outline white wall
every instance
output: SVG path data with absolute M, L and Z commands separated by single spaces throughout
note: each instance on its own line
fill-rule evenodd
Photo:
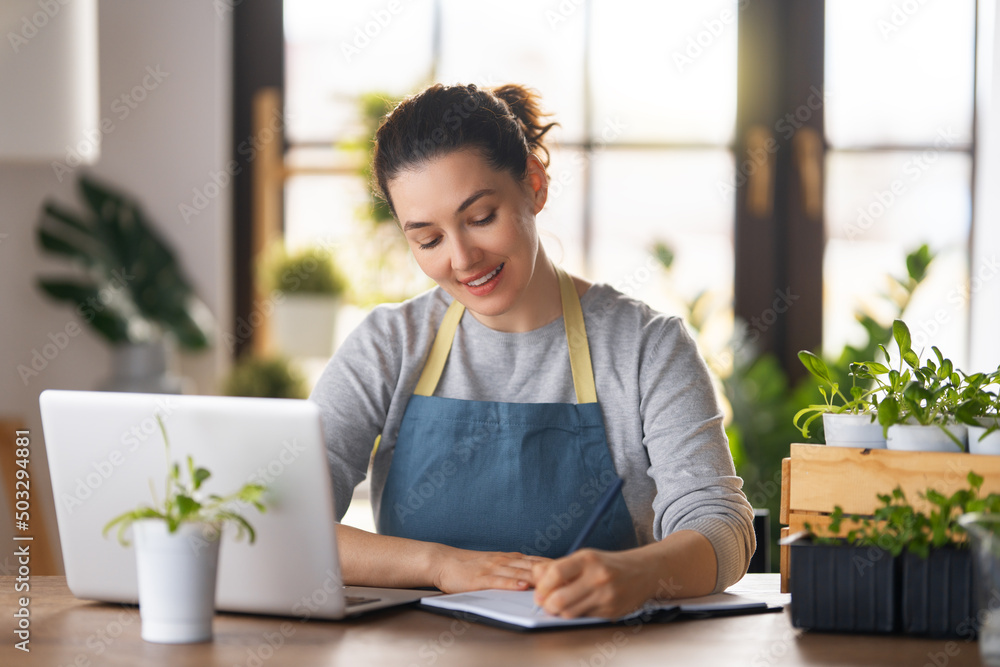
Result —
M 178 370 L 193 381 L 197 393 L 214 393 L 229 356 L 220 335 L 231 327 L 231 231 L 229 189 L 224 191 L 186 224 L 178 206 L 191 203 L 194 188 L 201 189 L 228 162 L 230 147 L 230 51 L 231 13 L 224 10 L 228 4 L 199 0 L 99 0 L 100 117 L 110 119 L 114 130 L 102 137 L 100 160 L 89 169 L 90 173 L 140 198 L 159 231 L 174 247 L 198 293 L 216 317 L 219 327 L 212 351 L 182 358 Z M 38 407 L 38 394 L 46 388 L 93 389 L 107 375 L 110 357 L 107 344 L 86 329 L 67 344 L 38 375 L 23 382 L 17 370 L 18 365 L 30 366 L 33 352 L 77 318 L 69 307 L 46 300 L 33 283 L 39 274 L 66 271 L 66 263 L 41 256 L 33 236 L 43 198 L 51 197 L 78 208 L 73 174 L 60 183 L 50 165 L 0 165 L 0 370 L 0 416 L 21 418 L 30 427 L 33 443 L 33 515 L 44 509 L 55 533 Z M 0 499 L 0 539 L 9 542 L 10 515 Z M 121 98 L 145 83 L 148 90 L 138 91 L 132 109 Z

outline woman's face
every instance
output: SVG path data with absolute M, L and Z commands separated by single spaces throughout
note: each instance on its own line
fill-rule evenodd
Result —
M 526 295 L 539 278 L 538 258 L 542 257 L 535 224 L 535 215 L 545 205 L 547 181 L 543 165 L 535 156 L 529 156 L 526 178 L 518 182 L 509 172 L 492 169 L 475 149 L 463 149 L 434 158 L 400 174 L 389 182 L 389 191 L 404 234 L 421 269 L 439 285 L 489 326 L 501 330 L 519 330 L 532 301 Z

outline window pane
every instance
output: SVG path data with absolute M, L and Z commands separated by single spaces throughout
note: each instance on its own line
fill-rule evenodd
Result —
M 690 303 L 702 291 L 709 291 L 730 319 L 733 275 L 732 214 L 734 203 L 731 194 L 720 195 L 716 183 L 731 183 L 734 166 L 731 154 L 724 150 L 674 151 L 609 151 L 593 156 L 594 180 L 593 190 L 594 224 L 592 278 L 608 283 L 664 312 L 684 316 L 683 302 Z M 651 253 L 651 246 L 658 241 L 665 241 L 675 252 L 672 281 L 668 284 Z
M 570 272 L 583 274 L 585 269 L 583 242 L 584 176 L 585 155 L 582 151 L 563 148 L 552 151 L 551 162 L 548 171 L 550 181 L 547 201 L 545 207 L 535 219 L 540 238 L 550 259 Z
M 343 174 L 298 174 L 290 176 L 285 183 L 285 241 L 291 248 L 323 240 L 333 243 L 338 243 L 349 237 L 353 228 L 357 226 L 359 214 L 368 201 L 365 182 L 352 171 L 345 169 Z M 332 152 L 304 149 L 294 149 L 287 154 L 286 163 L 291 168 L 310 166 L 318 163 L 320 158 L 325 155 L 328 163 Z
M 482 86 L 495 86 L 507 83 L 521 83 L 537 90 L 542 96 L 543 110 L 554 113 L 561 126 L 558 133 L 562 141 L 580 142 L 583 130 L 582 59 L 583 51 L 583 8 L 577 8 L 567 19 L 553 22 L 551 8 L 534 0 L 509 0 L 492 4 L 454 0 L 442 0 L 441 59 L 436 75 L 442 83 L 475 83 Z
M 731 142 L 735 126 L 736 92 L 737 1 L 733 0 L 712 0 L 695 3 L 653 3 L 634 0 L 594 0 L 592 12 L 591 83 L 594 107 L 592 131 L 599 138 L 611 122 L 623 127 L 607 139 L 625 142 L 700 142 L 723 145 Z
M 895 144 L 929 144 L 938 139 L 938 130 L 949 130 L 957 134 L 955 142 L 965 145 L 971 142 L 975 30 L 975 0 L 952 0 L 948 2 L 900 2 L 896 0 L 837 0 L 826 4 L 826 80 L 827 104 L 825 120 L 830 143 L 838 147 Z
M 306 175 L 294 175 L 286 181 L 285 198 L 286 221 L 285 242 L 291 247 L 313 244 L 325 246 L 333 252 L 339 266 L 349 278 L 355 301 L 362 305 L 371 305 L 383 301 L 397 301 L 414 295 L 433 285 L 416 264 L 398 228 L 392 223 L 382 224 L 373 232 L 373 223 L 362 216 L 369 203 L 365 182 L 355 175 Z
M 886 275 L 906 277 L 905 255 L 924 242 L 939 253 L 927 278 L 915 294 L 904 318 L 914 334 L 914 349 L 936 345 L 954 361 L 964 360 L 966 354 L 967 304 L 964 289 L 968 279 L 967 252 L 970 224 L 970 157 L 964 154 L 902 152 L 847 154 L 832 152 L 827 161 L 827 243 L 824 265 L 824 347 L 833 354 L 847 343 L 857 343 L 865 337 L 853 314 L 860 308 L 868 309 L 875 318 L 886 323 L 896 314 L 890 302 L 878 296 L 893 287 Z
M 420 86 L 431 73 L 433 0 L 409 0 L 392 5 L 400 10 L 391 14 L 385 0 L 355 0 L 349 3 L 320 0 L 285 0 L 284 9 L 286 52 L 286 109 L 289 140 L 322 142 L 352 138 L 358 134 L 358 95 L 375 91 L 401 96 Z

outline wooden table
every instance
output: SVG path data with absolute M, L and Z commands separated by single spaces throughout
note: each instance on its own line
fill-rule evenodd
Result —
M 936 667 L 980 664 L 977 644 L 883 636 L 837 635 L 804 632 L 791 627 L 788 612 L 633 626 L 587 628 L 529 634 L 515 633 L 409 608 L 382 611 L 347 621 L 325 622 L 219 613 L 216 617 L 214 642 L 189 645 L 164 645 L 142 642 L 137 608 L 76 600 L 68 590 L 63 577 L 31 577 L 29 654 L 15 648 L 13 612 L 22 593 L 14 592 L 14 577 L 0 577 L 0 666 L 87 667 L 91 665 L 140 665 L 258 667 L 330 665 L 369 666 L 497 666 L 564 665 L 568 667 L 627 667 L 633 665 L 735 666 L 820 665 L 932 665 Z M 788 601 L 778 592 L 778 574 L 749 575 L 738 585 L 744 595 L 773 602 Z

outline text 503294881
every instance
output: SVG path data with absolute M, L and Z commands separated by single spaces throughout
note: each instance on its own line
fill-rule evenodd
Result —
M 14 555 L 17 566 L 17 575 L 15 579 L 15 592 L 28 593 L 30 589 L 30 542 L 33 538 L 25 533 L 29 530 L 30 512 L 30 474 L 29 470 L 30 452 L 30 432 L 17 430 L 15 434 L 15 466 L 14 485 L 15 489 L 14 502 L 14 520 L 16 532 L 13 538 L 15 544 Z M 13 614 L 15 625 L 13 632 L 16 638 L 15 648 L 29 653 L 30 631 L 30 598 L 26 595 L 18 598 L 17 607 Z

